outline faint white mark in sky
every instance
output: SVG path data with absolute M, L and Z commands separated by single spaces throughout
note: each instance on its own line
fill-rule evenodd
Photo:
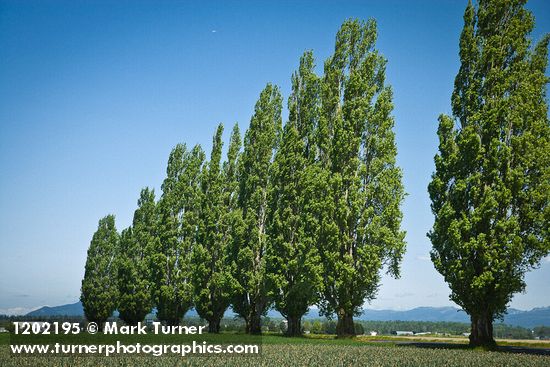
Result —
M 408 292 L 404 292 L 402 293 L 396 293 L 395 296 L 396 297 L 398 298 L 411 297 L 415 295 L 416 294 Z

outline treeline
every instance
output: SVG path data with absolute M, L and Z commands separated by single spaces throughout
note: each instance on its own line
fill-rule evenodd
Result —
M 369 321 L 359 320 L 354 323 L 356 335 L 369 335 L 371 331 L 375 331 L 378 335 L 393 335 L 397 331 L 411 331 L 415 333 L 425 333 L 447 335 L 462 335 L 469 332 L 469 324 L 465 323 L 451 322 L 405 321 Z M 498 323 L 494 325 L 494 338 L 500 338 L 517 339 L 550 338 L 550 328 L 545 326 L 536 327 L 532 330 L 526 328 Z M 52 322 L 76 322 L 85 328 L 85 321 L 83 317 L 75 316 L 14 316 L 0 315 L 0 326 L 11 332 L 14 330 L 13 322 L 45 321 Z M 305 319 L 302 324 L 301 333 L 336 335 L 337 321 L 325 319 Z M 284 322 L 282 318 L 273 318 L 265 316 L 261 318 L 261 327 L 263 332 L 288 334 L 288 322 Z M 246 323 L 240 318 L 222 318 L 219 325 L 221 332 L 236 332 L 240 333 L 246 331 Z M 193 316 L 185 318 L 185 326 L 206 326 L 205 320 Z M 110 317 L 109 322 L 121 322 L 117 317 Z
M 398 331 L 410 331 L 416 334 L 420 333 L 424 333 L 448 335 L 462 335 L 470 332 L 470 325 L 466 323 L 452 322 L 409 321 L 367 321 L 361 320 L 355 322 L 356 335 L 364 334 L 368 335 L 372 330 L 379 335 L 391 335 Z M 534 332 L 526 328 L 498 323 L 494 325 L 494 337 L 499 338 L 522 339 L 533 339 L 536 333 L 537 328 Z M 304 321 L 304 331 L 308 331 L 315 334 L 336 334 L 336 322 L 332 320 L 319 319 L 317 320 L 308 320 Z
M 300 59 L 299 68 L 292 76 L 292 90 L 287 103 L 290 117 L 283 126 L 281 114 L 283 99 L 278 87 L 269 83 L 261 93 L 243 141 L 238 125 L 233 126 L 226 156 L 222 163 L 223 125 L 219 125 L 214 135 L 212 149 L 208 159 L 200 146 L 177 145 L 170 154 L 161 195 L 157 198 L 153 189 L 144 188 L 141 192 L 131 226 L 118 233 L 113 214 L 101 219 L 89 247 L 81 293 L 81 299 L 87 320 L 102 323 L 117 309 L 125 323 L 136 324 L 155 307 L 158 319 L 170 325 L 177 325 L 191 306 L 208 322 L 210 332 L 220 332 L 220 319 L 229 305 L 244 320 L 246 333 L 261 333 L 261 319 L 272 306 L 287 319 L 287 335 L 302 334 L 302 317 L 311 305 L 317 305 L 325 316 L 337 314 L 337 335 L 355 335 L 353 319 L 364 303 L 375 297 L 384 267 L 392 276 L 399 276 L 399 267 L 405 248 L 400 207 L 404 197 L 401 171 L 396 165 L 392 92 L 385 80 L 386 61 L 375 48 L 377 33 L 375 21 L 347 20 L 337 33 L 334 53 L 324 62 L 324 75 L 316 75 L 313 52 L 307 51 Z
M 177 145 L 171 152 L 160 198 L 147 188 L 142 191 L 131 227 L 117 233 L 113 215 L 102 218 L 89 248 L 81 298 L 88 320 L 102 322 L 117 308 L 123 320 L 136 324 L 155 306 L 159 320 L 176 325 L 192 305 L 214 333 L 219 331 L 219 321 L 229 305 L 245 321 L 247 333 L 261 333 L 261 317 L 272 306 L 287 319 L 289 336 L 302 333 L 301 319 L 311 305 L 317 305 L 323 316 L 337 315 L 336 334 L 355 335 L 353 316 L 359 313 L 363 304 L 375 298 L 383 269 L 397 278 L 405 247 L 400 208 L 404 195 L 401 171 L 396 165 L 392 91 L 385 81 L 386 60 L 375 47 L 377 33 L 375 21 L 347 20 L 337 33 L 334 52 L 325 62 L 322 76 L 316 74 L 313 52 L 304 53 L 292 78 L 292 90 L 288 99 L 289 120 L 282 124 L 282 95 L 277 87 L 270 84 L 261 92 L 243 142 L 237 125 L 233 128 L 225 161 L 221 163 L 223 125 L 217 128 L 209 161 L 200 146 Z M 471 317 L 470 345 L 495 347 L 493 322 L 503 316 L 515 293 L 525 291 L 525 273 L 538 267 L 550 251 L 550 128 L 547 98 L 548 33 L 533 45 L 530 36 L 535 24 L 533 14 L 525 8 L 526 1 L 479 0 L 466 6 L 459 46 L 460 65 L 452 96 L 452 116 L 440 115 L 437 134 L 439 142 L 432 179 L 428 187 L 435 222 L 428 236 L 432 244 L 431 261 L 450 287 L 450 298 Z

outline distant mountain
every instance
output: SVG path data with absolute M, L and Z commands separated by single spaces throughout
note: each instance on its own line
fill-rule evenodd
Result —
M 402 311 L 390 310 L 379 310 L 365 309 L 361 315 L 355 318 L 359 320 L 370 321 L 439 321 L 462 322 L 469 322 L 469 317 L 461 310 L 451 307 L 442 307 L 438 308 L 434 307 L 420 307 L 409 310 Z M 319 314 L 319 310 L 315 308 L 311 308 L 304 318 L 311 319 L 324 318 Z M 269 317 L 274 318 L 281 317 L 280 313 L 274 310 L 270 310 L 268 314 Z
M 405 321 L 437 321 L 460 322 L 469 322 L 469 317 L 464 311 L 451 307 L 420 307 L 409 310 L 402 311 L 384 310 L 372 310 L 366 309 L 359 318 L 363 320 L 384 321 L 396 320 Z
M 34 316 L 38 317 L 45 316 L 80 316 L 84 315 L 82 303 L 80 301 L 75 303 L 52 307 L 46 306 L 40 308 L 36 310 L 30 312 L 25 315 L 27 316 Z
M 363 320 L 386 321 L 396 320 L 407 321 L 430 321 L 469 322 L 469 316 L 462 310 L 452 307 L 420 307 L 404 311 L 382 310 L 365 310 L 359 319 Z M 509 309 L 502 322 L 505 324 L 530 328 L 543 325 L 550 326 L 550 307 L 543 307 L 533 309 L 528 311 L 524 311 L 511 308 Z M 497 323 L 502 321 L 497 320 Z
M 543 307 L 539 308 L 535 308 L 529 311 L 513 310 L 517 312 L 511 313 L 509 309 L 509 314 L 504 317 L 504 323 L 512 325 L 516 325 L 525 327 L 529 328 L 533 328 L 537 326 L 550 326 L 550 307 Z
M 441 321 L 450 322 L 457 322 L 470 323 L 469 316 L 462 310 L 452 307 L 419 307 L 409 310 L 400 311 L 392 310 L 379 310 L 365 309 L 361 315 L 355 319 L 369 321 L 429 321 L 437 322 Z M 543 307 L 525 311 L 510 308 L 504 318 L 503 323 L 510 325 L 531 328 L 544 325 L 550 326 L 550 307 Z M 312 319 L 321 318 L 317 309 L 311 308 L 305 318 Z M 278 311 L 270 310 L 267 315 L 272 318 L 281 317 Z M 502 322 L 497 319 L 497 323 Z
M 58 306 L 53 307 L 45 306 L 27 313 L 25 316 L 39 317 L 56 316 L 83 316 L 84 314 L 82 303 L 80 301 L 73 304 L 69 304 Z M 186 317 L 198 317 L 197 313 L 193 308 L 186 313 Z M 234 315 L 230 309 L 229 309 L 224 316 L 227 317 L 233 317 Z M 113 316 L 118 316 L 118 311 L 114 311 Z M 157 312 L 154 308 L 152 312 Z
M 420 307 L 409 310 L 402 311 L 390 310 L 379 310 L 365 309 L 361 315 L 355 318 L 359 320 L 370 321 L 438 321 L 461 322 L 469 322 L 469 317 L 461 310 L 451 307 L 442 307 L 438 308 L 434 307 Z M 319 314 L 319 310 L 315 308 L 311 308 L 304 318 L 311 319 L 324 318 Z M 274 310 L 270 310 L 267 315 L 272 318 L 281 317 L 280 313 Z
M 419 307 L 409 310 L 402 311 L 390 310 L 376 310 L 366 309 L 357 319 L 361 320 L 382 321 L 431 321 L 464 322 L 469 323 L 469 316 L 463 311 L 453 307 Z M 505 324 L 525 327 L 530 328 L 543 325 L 550 326 L 550 307 L 543 307 L 525 311 L 510 308 L 504 319 Z M 83 308 L 81 302 L 53 307 L 46 306 L 28 313 L 26 316 L 83 316 Z M 322 318 L 321 317 L 317 308 L 311 308 L 305 318 L 310 319 Z M 280 313 L 274 310 L 270 310 L 266 316 L 273 318 L 278 318 L 282 317 Z M 186 317 L 197 317 L 198 313 L 193 309 L 186 313 Z M 231 318 L 236 316 L 232 310 L 228 309 L 223 317 Z

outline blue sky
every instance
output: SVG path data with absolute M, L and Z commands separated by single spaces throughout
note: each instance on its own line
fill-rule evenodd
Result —
M 149 185 L 159 193 L 169 152 L 179 142 L 202 145 L 208 153 L 215 126 L 222 121 L 226 126 L 225 141 L 233 124 L 237 121 L 243 131 L 248 125 L 256 99 L 267 81 L 279 85 L 286 99 L 290 90 L 290 78 L 304 50 L 313 49 L 319 69 L 333 49 L 336 30 L 347 17 L 376 18 L 379 27 L 378 48 L 388 58 L 387 79 L 394 91 L 398 161 L 404 171 L 404 184 L 409 194 L 403 207 L 408 246 L 399 281 L 384 277 L 378 298 L 366 307 L 398 309 L 453 305 L 448 299 L 449 290 L 429 260 L 430 241 L 425 236 L 433 222 L 426 190 L 437 146 L 437 115 L 450 112 L 450 96 L 458 66 L 458 40 L 466 1 L 335 1 L 317 2 L 295 1 L 250 2 L 116 1 L 0 1 L 0 312 L 21 312 L 44 305 L 56 305 L 78 301 L 88 244 L 101 216 L 115 213 L 119 230 L 130 224 L 140 189 Z M 550 277 L 550 261 L 544 261 L 539 269 L 527 275 L 527 292 L 516 296 L 510 306 L 522 309 L 550 305 L 547 281 Z M 534 40 L 550 30 L 550 2 L 535 0 L 527 3 L 537 19 Z

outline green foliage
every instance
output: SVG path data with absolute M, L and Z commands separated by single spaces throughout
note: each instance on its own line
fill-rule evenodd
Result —
M 152 251 L 158 246 L 157 225 L 157 214 L 154 191 L 146 188 L 141 191 L 137 209 L 134 213 L 133 223 L 131 227 L 122 231 L 121 235 L 120 248 L 117 261 L 119 298 L 118 307 L 119 317 L 127 323 L 134 325 L 143 320 L 153 307 L 152 296 L 153 288 L 150 271 L 150 260 Z
M 278 87 L 268 84 L 261 93 L 244 140 L 244 151 L 240 154 L 240 135 L 237 125 L 231 137 L 227 161 L 221 166 L 223 125 L 219 125 L 214 138 L 210 161 L 204 164 L 204 154 L 199 145 L 189 152 L 185 145 L 177 145 L 170 154 L 162 195 L 157 205 L 152 191 L 143 190 L 132 228 L 123 231 L 118 266 L 121 317 L 129 323 L 140 321 L 153 303 L 156 307 L 158 319 L 170 324 L 177 324 L 194 301 L 198 314 L 209 322 L 211 332 L 219 332 L 219 322 L 230 301 L 235 312 L 246 321 L 246 332 L 261 333 L 261 318 L 272 303 L 288 320 L 288 335 L 301 334 L 301 318 L 312 304 L 318 303 L 326 316 L 338 314 L 338 335 L 355 334 L 353 315 L 359 312 L 364 302 L 375 298 L 382 268 L 397 277 L 405 246 L 400 207 L 404 194 L 401 170 L 396 167 L 392 91 L 385 83 L 386 60 L 375 50 L 376 26 L 374 21 L 347 20 L 337 34 L 334 54 L 326 61 L 323 78 L 316 76 L 312 51 L 301 56 L 299 69 L 292 77 L 292 92 L 288 101 L 289 119 L 282 132 L 282 98 Z
M 268 192 L 270 167 L 280 134 L 282 101 L 279 89 L 269 83 L 261 93 L 244 140 L 244 149 L 239 164 L 239 187 L 238 204 L 242 211 L 242 224 L 241 229 L 237 231 L 237 238 L 232 251 L 232 263 L 233 275 L 238 283 L 238 288 L 232 304 L 235 312 L 247 321 L 247 331 L 254 333 L 261 333 L 260 318 L 266 311 L 269 304 L 266 286 L 266 264 L 265 253 L 267 248 L 266 233 L 266 223 L 268 207 Z
M 105 322 L 113 313 L 117 306 L 116 304 L 118 295 L 117 282 L 113 282 L 117 274 L 116 263 L 116 259 L 120 238 L 115 226 L 115 217 L 112 215 L 108 215 L 99 221 L 97 230 L 93 236 L 87 254 L 84 277 L 82 282 L 80 299 L 83 305 L 85 315 L 88 321 L 92 322 L 101 323 Z
M 439 152 L 435 159 L 436 170 L 428 187 L 435 219 L 433 229 L 428 235 L 433 245 L 431 257 L 436 268 L 444 277 L 451 289 L 451 299 L 459 305 L 472 317 L 472 344 L 492 344 L 492 321 L 503 315 L 514 294 L 525 289 L 524 274 L 537 266 L 550 251 L 550 240 L 548 234 L 550 222 L 550 127 L 547 116 L 546 85 L 549 79 L 545 76 L 549 36 L 545 37 L 533 48 L 528 37 L 534 26 L 533 15 L 524 8 L 525 1 L 508 2 L 480 0 L 476 8 L 469 2 L 464 15 L 464 26 L 460 40 L 461 67 L 455 80 L 455 87 L 452 97 L 453 117 L 442 115 L 439 119 Z
M 162 185 L 163 194 L 158 205 L 159 209 L 159 239 L 151 257 L 151 266 L 155 292 L 154 299 L 157 310 L 157 317 L 169 324 L 178 324 L 185 313 L 192 306 L 193 290 L 191 279 L 191 271 L 192 248 L 197 242 L 200 206 L 201 200 L 200 177 L 201 170 L 204 159 L 204 153 L 199 145 L 188 151 L 185 145 L 179 144 L 171 151 L 167 168 L 167 176 Z
M 240 219 L 240 212 L 237 207 L 237 191 L 238 185 L 236 171 L 237 161 L 241 143 L 238 125 L 234 127 L 228 152 L 228 158 L 220 171 L 223 125 L 219 124 L 213 140 L 213 146 L 210 161 L 203 169 L 201 186 L 202 194 L 202 202 L 200 215 L 199 240 L 193 249 L 192 276 L 195 293 L 195 307 L 199 315 L 209 321 L 209 332 L 220 332 L 220 321 L 231 300 L 235 285 L 231 272 L 228 252 L 233 241 L 236 221 Z
M 533 329 L 534 335 L 537 337 L 545 339 L 550 339 L 550 327 L 548 326 L 538 326 Z
M 267 270 L 270 286 L 270 294 L 275 303 L 275 307 L 288 321 L 287 333 L 292 336 L 301 334 L 300 319 L 317 300 L 319 291 L 322 285 L 320 259 L 315 245 L 319 226 L 312 209 L 317 199 L 311 184 L 317 179 L 313 165 L 316 155 L 314 134 L 319 116 L 319 79 L 314 72 L 314 61 L 312 52 L 305 52 L 300 61 L 300 69 L 292 76 L 292 86 L 293 90 L 288 102 L 290 117 L 284 128 L 280 146 L 275 156 L 271 174 L 269 201 L 268 224 L 267 231 L 270 245 L 267 250 Z
M 326 61 L 324 78 L 322 82 L 322 112 L 317 133 L 320 171 L 317 176 L 316 192 L 319 198 L 317 215 L 321 228 L 318 242 L 324 270 L 323 274 L 324 292 L 321 304 L 321 311 L 328 316 L 334 313 L 338 314 L 338 335 L 354 334 L 353 315 L 359 313 L 364 302 L 372 300 L 377 292 L 381 270 L 385 265 L 391 275 L 398 276 L 400 262 L 405 249 L 404 232 L 400 230 L 401 214 L 400 205 L 404 197 L 404 190 L 401 182 L 402 174 L 395 162 L 397 152 L 394 139 L 392 109 L 392 91 L 385 83 L 385 71 L 386 61 L 375 48 L 376 34 L 376 24 L 373 19 L 365 23 L 355 20 L 347 20 L 337 34 L 334 54 Z

